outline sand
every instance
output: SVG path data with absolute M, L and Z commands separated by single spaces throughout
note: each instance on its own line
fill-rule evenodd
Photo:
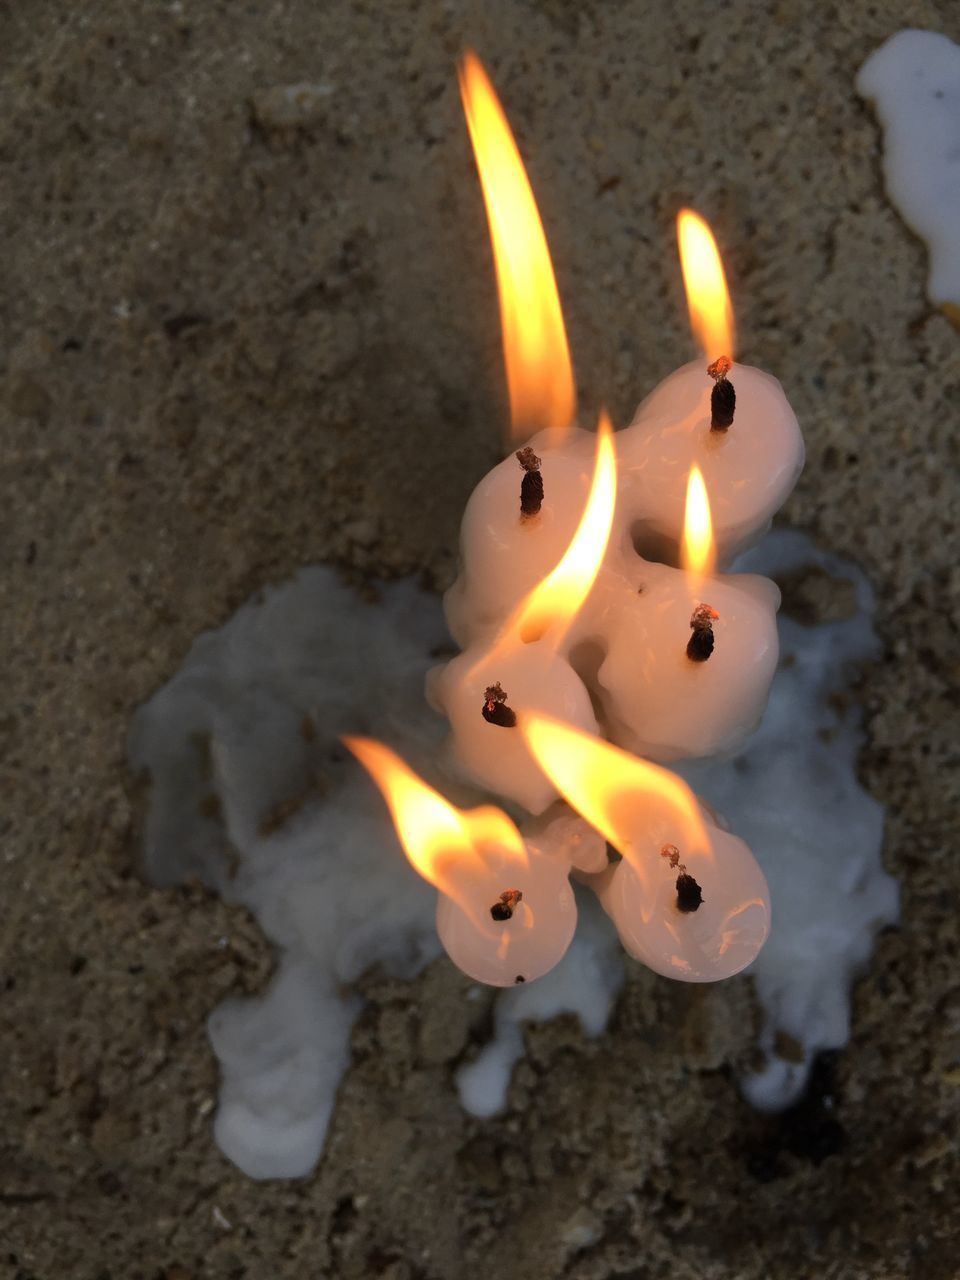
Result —
M 925 254 L 882 195 L 878 126 L 852 84 L 863 58 L 902 25 L 926 26 L 959 38 L 960 16 L 951 0 L 891 0 L 843 5 L 732 3 L 318 4 L 58 3 L 1 6 L 0 456 L 4 471 L 0 616 L 6 695 L 0 708 L 3 853 L 0 886 L 0 1274 L 32 1280 L 379 1277 L 385 1280 L 836 1277 L 949 1279 L 957 1274 L 957 1116 L 960 1100 L 956 720 L 959 693 L 956 454 L 960 334 L 924 300 Z M 785 516 L 866 569 L 877 588 L 884 654 L 860 683 L 870 731 L 862 778 L 890 808 L 885 865 L 903 881 L 903 928 L 886 936 L 856 996 L 851 1047 L 822 1064 L 802 1109 L 775 1120 L 754 1115 L 738 1097 L 733 1072 L 749 1058 L 757 1016 L 748 981 L 688 990 L 633 966 L 609 1033 L 589 1042 L 571 1019 L 531 1030 L 503 1118 L 477 1122 L 461 1112 L 450 1082 L 482 1031 L 490 1006 L 463 1003 L 464 981 L 440 961 L 413 987 L 372 977 L 322 1166 L 305 1182 L 252 1184 L 218 1155 L 209 1129 L 217 1079 L 202 1020 L 222 995 L 261 989 L 272 959 L 252 921 L 197 891 L 151 891 L 136 872 L 142 794 L 123 763 L 130 711 L 174 673 L 195 634 L 223 622 L 250 593 L 307 563 L 334 561 L 355 576 L 417 572 L 438 589 L 450 582 L 464 497 L 497 455 L 504 412 L 494 284 L 482 208 L 456 92 L 452 61 L 467 41 L 484 56 L 519 133 L 553 247 L 588 422 L 602 398 L 622 425 L 645 390 L 691 354 L 671 226 L 678 203 L 695 201 L 725 245 L 746 360 L 778 373 L 805 428 L 809 465 Z M 277 88 L 312 84 L 293 104 Z

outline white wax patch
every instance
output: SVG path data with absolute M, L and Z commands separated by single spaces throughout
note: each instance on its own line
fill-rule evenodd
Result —
M 766 1017 L 760 1044 L 766 1054 L 765 1070 L 744 1080 L 745 1095 L 759 1108 L 774 1110 L 787 1106 L 802 1093 L 816 1051 L 842 1047 L 849 1040 L 849 986 L 868 963 L 876 931 L 898 919 L 898 887 L 881 865 L 883 807 L 858 784 L 855 759 L 862 740 L 859 715 L 852 707 L 842 711 L 830 695 L 842 692 L 852 669 L 877 651 L 872 627 L 873 597 L 869 584 L 856 566 L 815 550 L 807 539 L 795 532 L 776 531 L 737 564 L 737 569 L 779 576 L 814 564 L 833 578 L 851 581 L 857 597 L 854 616 L 809 628 L 780 613 L 781 662 L 762 723 L 746 747 L 733 761 L 680 764 L 676 770 L 727 819 L 731 828 L 748 843 L 767 877 L 772 905 L 771 933 L 750 970 Z M 777 1032 L 793 1037 L 803 1054 L 800 1062 L 785 1061 L 774 1052 Z
M 229 901 L 246 904 L 280 952 L 279 972 L 262 998 L 227 1001 L 211 1014 L 209 1033 L 222 1069 L 222 1087 L 214 1134 L 224 1153 L 251 1177 L 304 1176 L 319 1158 L 339 1081 L 349 1061 L 349 1036 L 358 1005 L 340 990 L 378 962 L 394 974 L 411 976 L 441 952 L 434 924 L 436 892 L 410 868 L 371 780 L 337 740 L 345 732 L 376 733 L 433 782 L 443 725 L 423 704 L 423 684 L 432 649 L 445 638 L 439 602 L 405 582 L 385 589 L 378 607 L 365 604 L 328 569 L 312 568 L 243 607 L 221 630 L 200 636 L 178 674 L 138 712 L 131 731 L 130 762 L 151 775 L 152 791 L 146 833 L 146 871 L 161 886 L 197 876 Z
M 146 867 L 153 882 L 168 886 L 196 876 L 228 900 L 246 904 L 280 952 L 278 973 L 263 997 L 225 1002 L 210 1016 L 210 1036 L 223 1072 L 215 1135 L 225 1154 L 251 1177 L 295 1177 L 310 1172 L 321 1152 L 339 1081 L 349 1062 L 349 1035 L 359 1004 L 342 990 L 376 963 L 393 975 L 412 976 L 441 952 L 434 923 L 436 895 L 408 865 L 370 780 L 336 743 L 340 732 L 367 732 L 390 743 L 457 804 L 476 802 L 437 777 L 433 764 L 445 727 L 422 702 L 423 677 L 444 634 L 440 603 L 405 583 L 386 588 L 378 605 L 364 604 L 328 570 L 313 568 L 245 605 L 222 629 L 199 637 L 178 674 L 137 713 L 131 733 L 131 762 L 149 771 L 152 787 L 146 834 Z M 749 1097 L 763 1107 L 785 1106 L 799 1093 L 815 1050 L 844 1044 L 849 1034 L 848 984 L 869 958 L 875 930 L 897 917 L 897 888 L 879 864 L 883 812 L 856 782 L 854 766 L 861 735 L 855 714 L 840 718 L 826 698 L 846 682 L 846 668 L 872 651 L 870 590 L 855 568 L 818 554 L 798 535 L 777 533 L 736 567 L 761 574 L 813 562 L 857 584 L 857 617 L 809 629 L 781 617 L 781 649 L 794 663 L 777 674 L 767 715 L 747 751 L 733 761 L 687 767 L 685 773 L 751 846 L 766 875 L 772 896 L 772 934 L 753 969 L 766 1015 L 768 1069 L 744 1084 Z M 562 962 L 544 979 L 507 990 L 497 999 L 494 1040 L 457 1078 L 464 1103 L 477 1114 L 491 1114 L 503 1106 L 512 1066 L 522 1051 L 521 1023 L 573 1011 L 589 1036 L 602 1032 L 622 977 L 624 958 L 615 930 L 591 894 L 578 890 L 579 928 Z M 778 1030 L 795 1037 L 806 1054 L 800 1065 L 783 1062 L 772 1051 Z M 587 870 L 602 866 L 601 850 L 587 842 L 575 858 Z
M 930 256 L 927 293 L 934 304 L 953 303 L 960 306 L 960 47 L 944 35 L 924 30 L 905 30 L 889 38 L 862 66 L 855 84 L 860 95 L 873 101 L 884 129 L 885 157 L 884 171 L 888 193 L 907 224 L 928 243 Z
M 565 1013 L 576 1014 L 586 1035 L 596 1037 L 604 1030 L 616 995 L 623 981 L 623 955 L 616 931 L 591 892 L 577 890 L 579 917 L 577 933 L 563 960 L 540 981 L 505 991 L 496 1002 L 494 1039 L 483 1048 L 477 1058 L 460 1070 L 456 1081 L 464 1108 L 478 1117 L 492 1116 L 504 1108 L 512 1067 L 523 1054 L 522 1022 L 546 1021 Z

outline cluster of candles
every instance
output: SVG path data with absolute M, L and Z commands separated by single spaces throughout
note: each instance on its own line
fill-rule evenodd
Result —
M 679 759 L 734 752 L 760 720 L 777 662 L 777 587 L 767 579 L 715 571 L 760 538 L 800 474 L 804 450 L 797 421 L 775 377 L 733 362 L 733 319 L 721 261 L 708 227 L 690 210 L 678 215 L 680 254 L 692 325 L 705 357 L 670 374 L 642 403 L 630 427 L 615 433 L 602 413 L 596 434 L 575 428 L 575 387 L 552 267 L 530 187 L 506 118 L 479 62 L 469 54 L 461 67 L 461 91 L 482 182 L 495 253 L 514 436 L 512 452 L 481 481 L 470 498 L 461 530 L 461 573 L 444 600 L 448 623 L 462 653 L 429 675 L 428 698 L 450 721 L 449 762 L 463 777 L 527 812 L 521 827 L 494 805 L 462 812 L 424 782 L 392 750 L 368 738 L 345 739 L 380 787 L 409 860 L 439 891 L 436 925 L 450 959 L 473 978 L 500 987 L 535 980 L 561 960 L 577 926 L 572 876 L 594 889 L 628 952 L 661 974 L 689 981 L 711 981 L 735 974 L 755 957 L 770 931 L 770 907 L 766 881 L 749 848 L 664 765 Z

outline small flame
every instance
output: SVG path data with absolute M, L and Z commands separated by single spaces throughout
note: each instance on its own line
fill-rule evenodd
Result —
M 619 851 L 648 885 L 656 869 L 648 850 L 638 849 L 636 843 L 650 826 L 651 819 L 660 819 L 666 811 L 671 824 L 670 839 L 687 855 L 697 852 L 711 853 L 711 845 L 696 797 L 684 781 L 668 770 L 638 758 L 598 738 L 551 717 L 536 713 L 525 713 L 519 721 L 525 741 L 540 766 L 566 800 Z
M 574 418 L 576 399 L 572 368 L 561 308 L 546 241 L 531 188 L 508 121 L 482 64 L 472 52 L 466 54 L 458 71 L 461 95 L 480 176 L 494 250 L 513 433 L 519 439 L 543 428 L 566 429 Z
M 364 737 L 348 736 L 341 739 L 369 773 L 385 798 L 402 846 L 416 871 L 474 918 L 479 904 L 466 890 L 470 880 L 484 877 L 486 863 L 483 851 L 496 849 L 499 855 L 515 862 L 518 873 L 526 869 L 528 862 L 526 846 L 515 824 L 499 809 L 487 805 L 468 811 L 459 810 L 424 782 L 397 754 L 381 743 Z
M 710 506 L 704 479 L 698 466 L 691 467 L 687 488 L 682 549 L 683 564 L 691 583 L 698 588 L 713 571 L 716 560 Z
M 506 628 L 506 635 L 518 635 L 526 642 L 537 640 L 550 628 L 554 648 L 590 593 L 603 560 L 613 523 L 617 488 L 617 464 L 611 423 L 605 412 L 601 412 L 598 424 L 596 459 L 591 487 L 580 523 L 564 555 L 556 566 L 523 601 Z
M 683 208 L 677 216 L 677 230 L 682 270 L 692 330 L 708 361 L 712 362 L 720 356 L 733 358 L 735 334 L 733 312 L 722 263 L 715 239 L 707 223 L 691 210 Z

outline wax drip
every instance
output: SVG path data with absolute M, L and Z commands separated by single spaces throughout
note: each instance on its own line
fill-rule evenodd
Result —
M 485 721 L 496 726 L 512 728 L 516 726 L 517 720 L 516 713 L 506 704 L 508 695 L 498 682 L 485 690 L 482 714 Z
M 494 921 L 501 922 L 511 919 L 517 906 L 522 899 L 522 891 L 515 889 L 508 889 L 501 893 L 496 903 L 491 906 L 490 911 L 491 916 Z
M 719 618 L 719 613 L 707 604 L 699 604 L 693 612 L 690 622 L 692 633 L 686 649 L 687 657 L 693 662 L 705 662 L 714 651 L 715 641 L 713 622 Z
M 722 356 L 707 367 L 708 375 L 714 378 L 715 382 L 711 395 L 711 430 L 724 432 L 733 424 L 736 404 L 736 393 L 733 385 L 726 376 L 732 367 L 733 361 L 728 356 Z
M 530 518 L 539 514 L 543 502 L 544 494 L 543 478 L 540 471 L 541 459 L 536 455 L 531 447 L 527 446 L 517 451 L 516 456 L 524 472 L 521 488 L 520 506 L 522 518 Z
M 687 872 L 685 865 L 680 862 L 680 854 L 678 849 L 675 845 L 667 844 L 662 847 L 661 856 L 668 860 L 671 868 L 677 869 L 679 873 L 675 885 L 677 897 L 676 904 L 678 910 L 685 914 L 695 912 L 704 901 L 701 888 L 695 878 Z

